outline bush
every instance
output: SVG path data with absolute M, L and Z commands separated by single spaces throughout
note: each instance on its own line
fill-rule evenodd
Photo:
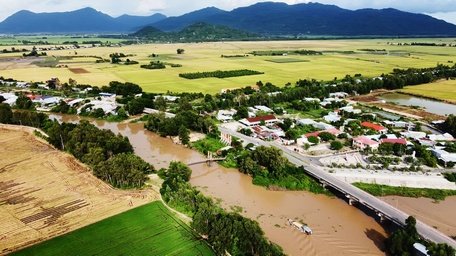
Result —
M 330 145 L 330 148 L 333 150 L 341 150 L 343 148 L 343 144 L 339 141 L 332 141 Z

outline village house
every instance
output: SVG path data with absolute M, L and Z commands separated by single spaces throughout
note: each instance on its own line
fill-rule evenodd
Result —
M 17 97 L 14 93 L 4 93 L 0 94 L 0 96 L 1 96 L 6 100 L 3 103 L 7 104 L 11 106 L 15 105 L 17 98 L 18 100 L 18 95 Z
M 431 151 L 436 158 L 446 166 L 451 163 L 454 164 L 456 164 L 456 153 L 450 153 L 446 151 L 441 147 L 438 147 L 431 149 Z
M 353 146 L 354 148 L 363 149 L 369 148 L 372 149 L 378 149 L 379 145 L 379 142 L 375 141 L 364 136 L 360 136 L 360 137 L 353 138 Z
M 266 125 L 270 125 L 274 124 L 279 121 L 274 115 L 267 115 L 265 116 L 260 116 L 251 118 L 247 118 L 239 120 L 240 123 L 248 127 L 256 126 L 261 124 L 263 121 Z
M 329 123 L 336 122 L 340 121 L 342 117 L 337 114 L 339 113 L 333 112 L 329 112 L 331 113 L 327 113 L 329 114 L 323 117 L 323 119 L 327 122 Z
M 361 125 L 362 127 L 370 129 L 378 132 L 383 134 L 387 132 L 388 131 L 387 128 L 384 127 L 380 125 L 374 123 L 368 122 L 364 121 L 366 122 L 362 122 Z
M 333 93 L 330 93 L 329 96 L 331 98 L 344 98 L 348 97 L 348 93 L 342 92 L 337 92 Z
M 354 109 L 354 107 L 352 106 L 346 106 L 341 108 L 338 110 L 343 111 L 349 113 L 357 114 L 361 114 L 363 112 L 359 109 Z
M 418 139 L 426 138 L 427 134 L 424 132 L 412 131 L 408 131 L 406 132 L 401 132 L 401 134 L 403 137 L 415 140 L 420 140 Z
M 414 127 L 415 126 L 414 124 L 410 122 L 400 121 L 392 121 L 386 120 L 382 122 L 387 126 L 389 126 L 395 128 L 409 129 Z
M 408 143 L 406 139 L 402 138 L 398 138 L 394 139 L 390 138 L 380 139 L 380 144 L 386 143 L 395 144 L 407 145 L 407 143 Z
M 343 132 L 338 129 L 334 128 L 330 128 L 330 129 L 319 131 L 317 131 L 310 133 L 305 134 L 306 139 L 307 138 L 312 137 L 318 137 L 321 133 L 326 132 L 332 134 L 336 136 L 340 135 Z
M 235 110 L 219 110 L 217 114 L 217 120 L 224 122 L 228 122 L 232 120 L 233 120 L 233 116 L 237 113 L 236 112 Z

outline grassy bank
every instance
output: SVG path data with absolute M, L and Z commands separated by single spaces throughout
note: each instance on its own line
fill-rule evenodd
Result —
M 160 202 L 153 202 L 153 203 L 131 210 L 69 233 L 12 254 L 13 255 L 64 255 L 68 256 L 75 255 L 215 255 L 208 245 L 199 239 L 195 233 L 187 226 L 179 220 Z
M 353 185 L 375 196 L 389 196 L 391 195 L 407 197 L 412 197 L 417 198 L 422 197 L 431 198 L 437 200 L 444 200 L 448 196 L 452 196 L 456 195 L 456 190 L 431 189 L 425 188 L 416 188 L 400 187 L 396 187 L 384 185 L 375 184 L 359 183 L 353 183 Z

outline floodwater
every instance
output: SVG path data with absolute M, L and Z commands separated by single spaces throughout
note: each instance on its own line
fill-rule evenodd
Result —
M 447 197 L 445 200 L 436 202 L 432 199 L 426 198 L 413 198 L 393 196 L 380 198 L 395 207 L 411 215 L 433 227 L 445 234 L 452 237 L 456 236 L 456 221 L 453 214 L 456 212 L 456 196 Z
M 259 222 L 267 237 L 272 241 L 278 244 L 290 255 L 385 255 L 381 250 L 382 242 L 386 235 L 384 229 L 372 218 L 340 199 L 298 191 L 294 192 L 286 191 L 270 191 L 252 184 L 251 178 L 233 169 L 229 169 L 216 165 L 209 167 L 204 164 L 190 166 L 193 171 L 191 182 L 194 186 L 198 186 L 205 194 L 221 200 L 222 205 L 228 209 L 235 207 L 241 210 L 243 215 Z M 128 137 L 137 154 L 157 168 L 166 167 L 170 161 L 181 161 L 188 164 L 205 159 L 202 155 L 197 152 L 175 144 L 169 139 L 163 138 L 144 129 L 141 123 L 112 123 L 96 120 L 91 121 L 100 128 L 108 129 Z M 301 233 L 286 224 L 289 217 L 307 224 L 314 231 L 313 235 L 309 236 Z M 51 115 L 59 120 L 67 122 L 77 122 L 80 117 Z
M 397 93 L 387 93 L 378 97 L 385 101 L 390 103 L 394 103 L 405 106 L 418 106 L 424 108 L 428 112 L 440 115 L 447 115 L 456 113 L 456 105 L 451 104 L 418 97 Z

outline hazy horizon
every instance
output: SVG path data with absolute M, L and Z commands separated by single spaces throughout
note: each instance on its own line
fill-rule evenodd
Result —
M 199 0 L 182 2 L 177 0 L 118 0 L 114 6 L 111 1 L 107 0 L 90 1 L 88 0 L 75 1 L 67 0 L 24 0 L 11 2 L 6 0 L 0 0 L 3 8 L 0 11 L 0 21 L 21 10 L 27 10 L 38 13 L 45 12 L 62 12 L 71 11 L 87 7 L 90 7 L 114 17 L 120 16 L 124 14 L 146 16 L 156 13 L 160 13 L 170 16 L 177 16 L 200 9 L 213 6 L 225 10 L 229 11 L 236 8 L 250 5 L 256 3 L 266 1 L 248 0 L 237 0 L 233 1 L 223 0 L 217 0 L 207 1 Z M 360 0 L 356 1 L 348 0 L 327 0 L 313 1 L 291 0 L 275 1 L 290 4 L 317 2 L 325 4 L 333 4 L 343 8 L 354 10 L 356 9 L 369 8 L 381 9 L 382 8 L 395 8 L 403 11 L 427 14 L 454 24 L 456 24 L 456 0 L 407 0 L 403 1 L 387 0 Z

